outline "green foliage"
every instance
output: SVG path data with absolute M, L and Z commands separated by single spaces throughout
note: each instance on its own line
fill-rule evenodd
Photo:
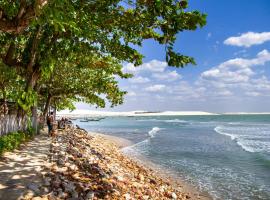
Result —
M 22 91 L 22 92 L 18 99 L 17 100 L 18 105 L 25 111 L 28 112 L 30 111 L 31 107 L 37 104 L 37 93 L 32 89 L 30 88 L 26 91 Z
M 0 137 L 0 156 L 6 151 L 11 151 L 17 148 L 24 142 L 32 138 L 33 136 L 33 132 L 29 131 L 30 132 L 13 132 L 6 135 Z
M 183 67 L 188 64 L 195 64 L 195 60 L 189 56 L 183 55 L 175 49 L 176 36 L 186 30 L 192 31 L 204 26 L 206 22 L 206 15 L 197 11 L 187 10 L 188 0 L 135 0 L 131 1 L 111 0 L 82 1 L 76 0 L 60 0 L 46 1 L 43 7 L 42 1 L 36 1 L 28 0 L 22 1 L 0 0 L 0 8 L 5 18 L 0 18 L 3 23 L 11 23 L 22 27 L 24 31 L 8 30 L 0 32 L 1 57 L 0 65 L 8 66 L 10 70 L 14 70 L 17 77 L 11 77 L 10 80 L 18 80 L 22 87 L 14 86 L 6 89 L 16 100 L 19 106 L 27 112 L 40 101 L 39 105 L 43 106 L 50 95 L 53 102 L 59 109 L 68 108 L 72 109 L 75 101 L 83 101 L 103 108 L 108 100 L 113 106 L 123 103 L 123 97 L 126 91 L 121 91 L 118 85 L 117 78 L 128 78 L 132 75 L 122 73 L 122 62 L 133 62 L 136 66 L 142 63 L 143 56 L 136 48 L 143 45 L 144 40 L 151 39 L 164 47 L 166 60 L 170 66 Z M 25 13 L 19 17 L 21 10 Z M 27 23 L 30 18 L 32 23 Z

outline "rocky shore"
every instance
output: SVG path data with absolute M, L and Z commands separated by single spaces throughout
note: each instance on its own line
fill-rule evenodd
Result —
M 118 147 L 113 143 L 98 135 L 91 136 L 84 130 L 72 128 L 68 130 L 59 132 L 52 140 L 49 157 L 49 163 L 47 167 L 47 172 L 43 174 L 44 178 L 44 183 L 36 188 L 39 192 L 35 193 L 26 194 L 23 199 L 71 199 L 86 200 L 94 199 L 125 200 L 140 199 L 144 200 L 151 199 L 190 199 L 190 196 L 180 191 L 182 186 L 176 186 L 165 180 L 155 175 L 154 171 L 148 169 L 129 159 L 120 152 Z

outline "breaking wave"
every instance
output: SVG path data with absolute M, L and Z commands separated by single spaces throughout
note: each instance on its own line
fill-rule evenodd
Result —
M 218 133 L 223 135 L 228 136 L 234 141 L 243 149 L 246 151 L 251 152 L 262 152 L 266 153 L 266 152 L 270 153 L 270 126 L 258 127 L 260 126 L 251 126 L 247 125 L 243 126 L 237 125 L 239 126 L 227 126 L 229 127 L 223 126 L 216 126 L 214 130 Z
M 153 127 L 148 133 L 151 138 L 155 137 L 155 135 L 162 129 L 158 127 Z
M 162 120 L 158 119 L 141 119 L 136 121 L 142 121 L 143 122 L 147 121 L 156 122 L 160 122 L 175 123 L 182 123 L 186 124 L 191 123 L 189 121 L 177 119 L 166 119 Z

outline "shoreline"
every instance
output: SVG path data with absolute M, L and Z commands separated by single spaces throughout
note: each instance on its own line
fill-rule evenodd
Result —
M 134 143 L 127 139 L 115 136 L 109 135 L 103 133 L 95 132 L 88 132 L 89 135 L 95 137 L 102 137 L 108 141 L 108 142 L 112 142 L 120 149 L 130 146 L 132 146 Z
M 65 130 L 60 130 L 52 138 L 52 142 L 50 148 L 50 152 L 48 155 L 48 167 L 43 177 L 43 184 L 39 186 L 42 187 L 45 192 L 34 197 L 34 198 L 46 200 L 55 199 L 78 199 L 97 200 L 101 199 L 112 200 L 148 200 L 152 199 L 173 200 L 183 200 L 192 199 L 188 193 L 183 192 L 181 187 L 174 187 L 170 181 L 159 176 L 151 169 L 138 164 L 135 160 L 129 158 L 122 153 L 117 145 L 111 139 L 107 139 L 100 135 L 91 136 L 88 132 L 82 129 L 72 127 Z M 31 200 L 28 198 L 22 198 L 25 200 Z
M 141 155 L 134 156 L 134 155 L 124 153 L 122 150 L 127 147 L 134 145 L 134 143 L 127 139 L 115 136 L 110 135 L 103 133 L 87 131 L 89 135 L 94 137 L 97 136 L 103 138 L 109 142 L 110 142 L 117 146 L 123 155 L 134 161 L 141 166 L 148 169 L 153 170 L 153 172 L 156 176 L 161 178 L 166 181 L 167 181 L 177 188 L 181 187 L 181 192 L 188 194 L 191 200 L 195 200 L 199 199 L 204 200 L 211 200 L 212 198 L 207 192 L 203 192 L 198 190 L 198 189 L 182 180 L 181 177 L 172 178 L 173 171 L 169 171 L 163 167 L 157 164 L 152 162 L 146 158 Z

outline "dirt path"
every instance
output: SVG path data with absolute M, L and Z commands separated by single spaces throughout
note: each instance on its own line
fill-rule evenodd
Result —
M 45 170 L 45 166 L 47 165 L 47 157 L 49 152 L 49 148 L 51 140 L 44 131 L 33 140 L 24 145 L 22 145 L 20 149 L 13 152 L 4 153 L 3 158 L 0 158 L 0 200 L 6 200 L 21 199 L 22 195 L 28 192 L 33 195 L 39 192 L 39 186 L 42 180 L 42 174 Z M 30 190 L 33 191 L 35 192 L 30 192 Z

